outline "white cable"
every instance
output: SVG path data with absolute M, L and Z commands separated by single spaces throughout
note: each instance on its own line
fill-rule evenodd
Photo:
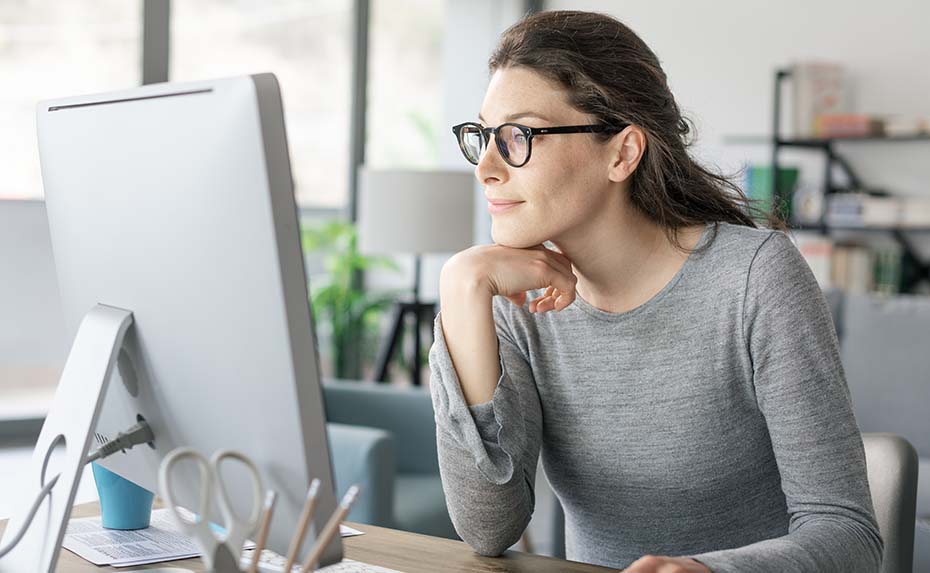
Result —
M 117 439 L 105 444 L 91 453 L 85 460 L 85 464 L 104 458 L 118 451 L 124 451 L 142 443 L 148 443 L 154 440 L 153 434 L 146 421 L 142 420 L 129 429 L 117 435 Z M 45 485 L 39 493 L 28 513 L 17 534 L 8 545 L 0 549 L 0 559 L 10 552 L 22 539 L 32 522 L 42 502 L 50 493 L 60 476 L 59 473 Z M 54 440 L 49 447 L 50 451 L 58 443 Z M 48 464 L 48 454 L 44 462 Z M 46 470 L 43 466 L 43 475 Z
M 17 545 L 24 535 L 30 525 L 42 502 L 46 496 L 48 496 L 61 474 L 58 474 L 47 483 L 40 492 L 33 504 L 25 520 L 21 525 L 18 533 L 6 547 L 0 548 L 0 560 Z

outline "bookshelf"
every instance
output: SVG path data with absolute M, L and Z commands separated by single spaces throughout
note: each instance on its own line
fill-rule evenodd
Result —
M 930 134 L 921 134 L 878 136 L 859 136 L 824 138 L 790 138 L 780 139 L 776 142 L 783 147 L 796 147 L 819 148 L 831 146 L 836 143 L 860 143 L 893 142 L 905 143 L 910 142 L 923 142 L 930 141 Z M 724 137 L 725 143 L 738 144 L 768 144 L 773 142 L 772 136 L 759 135 L 733 135 Z
M 780 189 L 778 177 L 780 153 L 787 148 L 807 149 L 824 154 L 826 161 L 822 188 L 825 196 L 844 191 L 834 182 L 834 168 L 838 168 L 845 176 L 850 188 L 865 189 L 862 180 L 850 162 L 836 151 L 836 144 L 875 143 L 901 144 L 914 143 L 930 143 L 930 134 L 919 133 L 900 135 L 830 138 L 784 138 L 780 132 L 782 104 L 781 97 L 783 82 L 791 77 L 791 69 L 780 69 L 775 71 L 772 132 L 771 136 L 764 138 L 758 137 L 727 138 L 731 143 L 766 143 L 771 145 L 771 169 L 773 200 L 776 209 L 791 198 L 785 196 L 786 190 Z M 902 248 L 902 267 L 901 292 L 912 292 L 918 283 L 925 279 L 930 280 L 930 261 L 922 260 L 908 233 L 930 233 L 930 227 L 894 226 L 876 226 L 830 225 L 826 219 L 827 208 L 823 208 L 818 224 L 799 225 L 789 224 L 793 230 L 814 231 L 827 235 L 834 231 L 889 233 Z

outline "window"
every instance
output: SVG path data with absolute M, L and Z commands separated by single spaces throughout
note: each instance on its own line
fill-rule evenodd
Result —
M 42 416 L 50 401 L 64 362 L 64 328 L 57 304 L 58 294 L 42 204 L 36 201 L 1 201 L 5 199 L 42 199 L 44 195 L 41 180 L 35 120 L 37 102 L 48 99 L 135 87 L 141 79 L 142 0 L 68 0 L 5 0 L 0 3 L 0 125 L 0 231 L 0 268 L 13 272 L 3 277 L 0 330 L 0 420 Z
M 369 71 L 367 121 L 366 164 L 374 168 L 437 168 L 440 163 L 440 137 L 451 136 L 441 124 L 442 80 L 441 61 L 445 2 L 434 0 L 377 0 L 371 3 L 369 50 Z
M 281 87 L 297 201 L 301 207 L 344 208 L 348 203 L 349 126 L 351 101 L 352 0 L 199 0 L 172 2 L 169 76 L 171 81 L 199 80 L 254 73 L 271 72 L 277 76 Z
M 345 211 L 349 202 L 349 173 L 352 58 L 354 35 L 354 0 L 172 0 L 170 30 L 160 29 L 170 40 L 169 81 L 187 81 L 263 72 L 275 73 L 281 85 L 297 199 L 304 217 L 327 218 Z M 35 103 L 44 99 L 130 88 L 142 83 L 143 0 L 3 0 L 0 5 L 0 118 L 0 198 L 39 199 L 43 197 L 35 128 Z M 450 134 L 441 124 L 442 48 L 446 2 L 439 0 L 372 0 L 370 6 L 366 162 L 378 168 L 431 168 L 439 166 L 439 143 Z M 62 364 L 55 360 L 35 359 L 46 383 L 34 383 L 35 376 L 17 371 L 16 379 L 31 380 L 19 401 L 38 412 L 46 405 Z M 12 401 L 12 376 L 0 375 L 0 387 L 8 407 Z M 6 317 L 15 336 L 18 323 L 32 319 L 24 313 Z M 8 359 L 0 360 L 0 374 L 15 365 Z M 407 287 L 406 274 L 393 278 Z M 0 411 L 0 420 L 12 414 Z
M 4 0 L 0 5 L 0 76 L 3 80 L 0 99 L 0 198 L 39 198 L 43 196 L 36 139 L 35 112 L 37 102 L 46 99 L 134 87 L 141 82 L 141 23 L 142 1 L 114 0 Z

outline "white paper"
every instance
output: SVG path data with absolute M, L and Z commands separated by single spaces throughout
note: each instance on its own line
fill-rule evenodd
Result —
M 145 529 L 127 531 L 103 529 L 100 516 L 70 520 L 62 547 L 97 565 L 125 566 L 200 556 L 199 547 L 190 537 L 180 532 L 166 509 L 152 511 L 151 526 Z
M 100 516 L 70 520 L 64 539 L 63 547 L 95 565 L 110 565 L 116 567 L 123 567 L 196 557 L 200 555 L 199 546 L 178 528 L 170 514 L 170 510 L 166 508 L 152 511 L 151 526 L 145 529 L 128 531 L 103 529 Z M 357 536 L 365 533 L 341 524 L 340 533 L 342 537 Z M 243 549 L 254 549 L 254 542 L 248 540 Z M 194 515 L 181 509 L 189 519 Z
M 342 524 L 340 524 L 340 536 L 343 538 L 361 535 L 364 535 L 364 532 L 357 530 Z

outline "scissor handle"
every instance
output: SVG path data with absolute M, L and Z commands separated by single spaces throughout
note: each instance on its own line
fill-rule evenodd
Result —
M 182 447 L 171 451 L 162 462 L 159 472 L 159 490 L 180 527 L 200 544 L 205 563 L 209 569 L 213 568 L 213 560 L 219 541 L 210 529 L 208 517 L 209 505 L 213 493 L 214 471 L 209 461 L 201 454 L 192 448 Z M 174 489 L 174 481 L 172 471 L 174 465 L 182 459 L 191 459 L 197 464 L 200 474 L 201 486 L 197 521 L 190 521 L 179 511 L 179 507 Z
M 238 561 L 240 557 L 243 545 L 247 538 L 255 529 L 259 521 L 261 514 L 264 491 L 259 470 L 251 458 L 239 452 L 232 450 L 219 450 L 211 457 L 210 464 L 216 477 L 220 509 L 224 517 L 227 532 L 224 541 Z M 220 469 L 221 462 L 227 459 L 233 459 L 244 465 L 248 471 L 251 482 L 253 505 L 248 520 L 243 521 L 234 513 Z

